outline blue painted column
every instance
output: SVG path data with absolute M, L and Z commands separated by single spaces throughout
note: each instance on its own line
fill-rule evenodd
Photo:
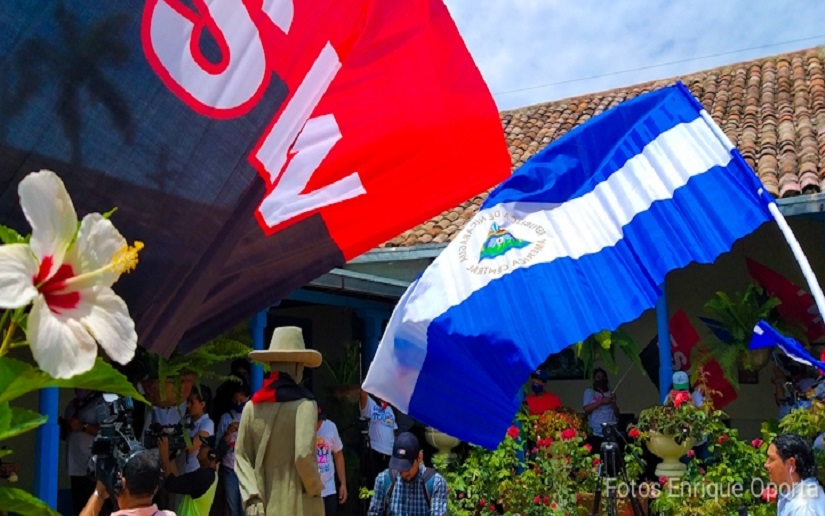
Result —
M 368 309 L 360 309 L 355 312 L 364 321 L 364 330 L 362 350 L 362 371 L 361 380 L 365 377 L 369 367 L 376 354 L 379 343 L 382 336 L 382 323 L 390 316 L 386 313 L 381 311 Z
M 255 314 L 250 321 L 250 328 L 253 344 L 253 350 L 264 350 L 266 346 L 264 340 L 267 321 L 268 308 Z M 253 361 L 251 366 L 250 377 L 252 392 L 256 392 L 261 388 L 263 381 L 263 368 L 262 364 Z
M 659 349 L 659 385 L 660 403 L 664 402 L 671 388 L 672 376 L 672 353 L 670 336 L 669 331 L 669 318 L 665 285 L 661 285 L 662 294 L 658 300 L 656 306 L 656 313 Z
M 47 388 L 39 391 L 39 407 L 40 413 L 48 417 L 48 421 L 36 430 L 36 444 L 35 495 L 46 503 L 53 509 L 57 510 L 58 480 L 58 471 L 57 462 L 59 454 L 59 426 L 57 421 L 59 412 L 59 388 Z

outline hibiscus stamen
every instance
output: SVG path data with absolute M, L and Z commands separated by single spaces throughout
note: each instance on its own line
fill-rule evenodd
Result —
M 124 245 L 122 248 L 115 252 L 110 263 L 101 268 L 80 274 L 68 279 L 63 282 L 63 290 L 74 290 L 90 286 L 105 272 L 113 272 L 119 275 L 129 272 L 135 268 L 138 263 L 138 253 L 145 245 L 140 241 L 135 241 L 134 246 Z
M 114 254 L 111 264 L 112 269 L 119 274 L 127 273 L 133 270 L 137 265 L 139 261 L 138 256 L 139 251 L 143 249 L 144 245 L 142 241 L 135 241 L 134 246 L 126 245 Z

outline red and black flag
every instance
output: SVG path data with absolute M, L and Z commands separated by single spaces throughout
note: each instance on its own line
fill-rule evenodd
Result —
M 26 227 L 16 201 L 17 183 L 30 171 L 48 167 L 61 175 L 80 213 L 118 208 L 114 221 L 126 237 L 146 242 L 138 269 L 118 282 L 118 291 L 127 300 L 143 346 L 166 354 L 179 344 L 188 350 L 327 271 L 503 180 L 512 166 L 494 103 L 442 0 L 158 0 L 114 2 L 75 0 L 10 3 L 0 11 L 0 221 L 22 230 Z

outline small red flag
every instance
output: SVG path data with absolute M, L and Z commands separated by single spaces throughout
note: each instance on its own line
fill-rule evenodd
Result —
M 806 329 L 806 336 L 809 342 L 813 342 L 825 335 L 825 325 L 812 297 L 805 289 L 801 288 L 790 281 L 784 276 L 765 266 L 749 258 L 746 259 L 748 271 L 752 278 L 762 286 L 770 295 L 778 298 L 782 302 L 777 308 L 780 315 L 787 319 L 798 322 L 804 325 Z

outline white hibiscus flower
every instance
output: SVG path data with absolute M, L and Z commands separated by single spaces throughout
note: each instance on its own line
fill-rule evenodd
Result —
M 56 378 L 68 378 L 93 368 L 98 343 L 113 360 L 124 365 L 133 358 L 137 341 L 134 323 L 122 298 L 116 295 L 111 287 L 121 274 L 130 270 L 137 264 L 137 253 L 144 246 L 139 241 L 131 248 L 110 221 L 97 213 L 85 215 L 78 229 L 75 209 L 62 181 L 54 172 L 44 170 L 27 175 L 19 184 L 18 191 L 22 209 L 32 228 L 30 244 L 12 244 L 0 246 L 0 308 L 14 309 L 33 304 L 28 317 L 27 336 L 33 356 L 41 369 Z

